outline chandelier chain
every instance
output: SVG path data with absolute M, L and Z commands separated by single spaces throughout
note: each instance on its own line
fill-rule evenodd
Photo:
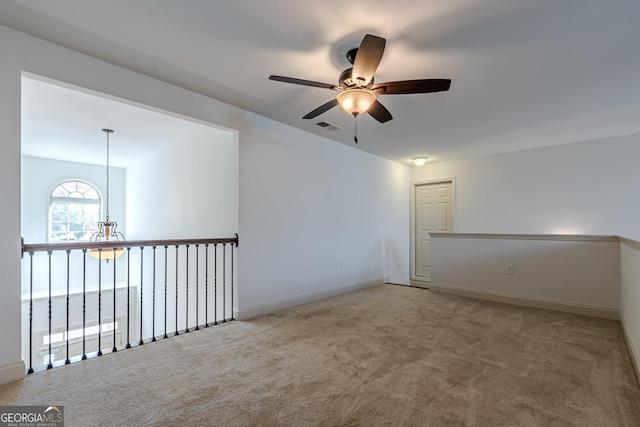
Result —
M 112 132 L 106 131 L 107 135 L 107 139 L 106 162 L 106 222 L 109 222 L 109 183 L 110 179 L 109 168 L 109 134 Z

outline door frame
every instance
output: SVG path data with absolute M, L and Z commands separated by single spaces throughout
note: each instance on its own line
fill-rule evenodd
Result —
M 410 207 L 410 260 L 409 264 L 410 272 L 410 282 L 412 286 L 423 287 L 428 287 L 428 284 L 431 283 L 431 279 L 426 279 L 415 275 L 415 245 L 416 217 L 415 213 L 416 203 L 416 189 L 418 186 L 436 184 L 451 183 L 452 192 L 451 197 L 452 220 L 451 225 L 451 232 L 455 231 L 457 214 L 456 191 L 456 177 L 445 178 L 426 180 L 411 182 Z

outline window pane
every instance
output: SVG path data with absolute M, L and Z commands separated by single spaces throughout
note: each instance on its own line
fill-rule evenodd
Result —
M 59 186 L 61 186 L 70 193 L 76 191 L 76 181 L 68 181 L 63 183 Z
M 78 192 L 83 194 L 87 192 L 87 191 L 92 188 L 90 187 L 85 183 L 81 182 L 78 182 L 80 181 L 76 182 L 76 188 Z
M 64 188 L 60 186 L 59 186 L 55 188 L 52 193 L 52 197 L 67 197 L 68 193 L 68 191 Z
M 48 219 L 49 241 L 68 241 L 83 240 L 88 241 L 98 229 L 97 224 L 100 220 L 100 197 L 96 189 L 89 184 L 79 181 L 68 181 L 61 184 L 52 191 Z
M 91 204 L 84 204 L 84 210 L 86 213 L 95 214 L 97 218 L 99 213 L 100 208 L 99 204 L 95 203 Z
M 65 233 L 66 231 L 67 223 L 65 222 L 51 222 L 52 232 L 58 234 Z
M 81 212 L 74 212 L 72 211 L 68 213 L 68 222 L 71 223 L 77 223 L 81 220 L 82 214 L 81 216 Z
M 66 211 L 70 213 L 77 213 L 82 212 L 83 208 L 83 204 L 81 203 L 74 202 L 74 203 L 67 202 L 66 204 L 65 202 L 66 207 Z

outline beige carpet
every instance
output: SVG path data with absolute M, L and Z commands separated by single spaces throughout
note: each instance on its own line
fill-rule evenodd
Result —
M 66 426 L 133 425 L 213 426 L 640 426 L 640 394 L 618 322 L 510 306 L 392 285 L 383 285 L 246 321 L 238 321 L 28 376 L 25 380 L 0 387 L 0 404 L 65 405 Z

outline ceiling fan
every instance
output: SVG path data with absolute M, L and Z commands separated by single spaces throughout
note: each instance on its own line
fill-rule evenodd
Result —
M 355 116 L 365 112 L 381 123 L 387 122 L 393 118 L 390 112 L 376 99 L 377 95 L 409 94 L 438 92 L 450 90 L 451 79 L 423 79 L 378 83 L 374 83 L 374 75 L 383 56 L 386 40 L 377 36 L 367 34 L 358 47 L 347 52 L 347 60 L 354 66 L 343 71 L 339 76 L 338 85 L 275 75 L 270 75 L 269 80 L 334 90 L 339 92 L 336 97 L 305 115 L 302 119 L 312 119 L 338 105 L 345 111 Z

